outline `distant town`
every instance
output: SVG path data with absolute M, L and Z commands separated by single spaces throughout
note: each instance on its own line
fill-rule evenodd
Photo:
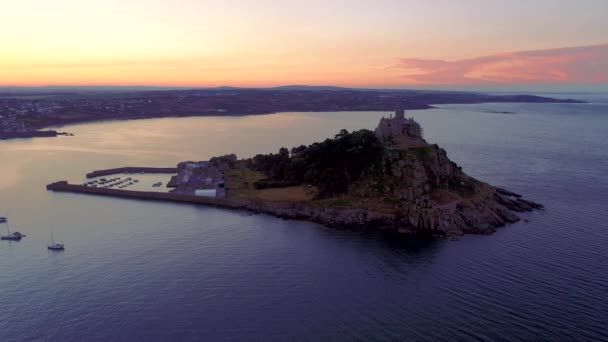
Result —
M 43 128 L 91 121 L 193 116 L 231 116 L 265 114 L 289 111 L 391 111 L 396 108 L 415 109 L 428 109 L 434 104 L 460 104 L 490 102 L 579 102 L 572 100 L 561 100 L 529 95 L 492 95 L 464 92 L 356 89 L 329 87 L 287 86 L 264 89 L 232 88 L 227 87 L 184 90 L 93 90 L 85 88 L 67 91 L 59 90 L 20 89 L 0 90 L 0 139 L 41 136 L 55 136 L 54 131 L 37 131 Z

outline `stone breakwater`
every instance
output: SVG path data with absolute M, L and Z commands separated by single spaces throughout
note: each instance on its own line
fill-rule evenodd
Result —
M 282 218 L 312 221 L 335 228 L 378 229 L 394 230 L 401 233 L 442 237 L 461 235 L 465 233 L 476 234 L 488 234 L 494 232 L 496 228 L 520 220 L 512 211 L 522 212 L 542 208 L 542 205 L 521 199 L 520 195 L 501 189 L 496 189 L 479 198 L 464 205 L 460 203 L 411 210 L 407 215 L 382 213 L 367 209 L 349 208 L 333 208 L 323 207 L 304 202 L 280 202 L 245 199 L 235 199 L 225 198 L 221 199 L 179 194 L 88 187 L 70 184 L 66 180 L 47 185 L 47 189 L 51 191 L 89 194 L 133 199 L 166 201 L 197 204 L 267 214 Z
M 121 167 L 123 168 L 118 168 L 101 170 L 97 170 L 87 174 L 86 177 L 89 178 L 93 178 L 110 175 L 124 173 L 167 173 L 172 174 L 178 172 L 178 169 L 174 167 L 170 168 L 165 168 L 143 167 Z

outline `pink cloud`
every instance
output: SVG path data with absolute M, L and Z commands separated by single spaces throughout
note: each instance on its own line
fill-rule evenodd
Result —
M 405 58 L 401 59 L 397 67 L 404 70 L 402 77 L 410 84 L 433 84 L 460 85 L 493 84 L 599 84 L 608 83 L 608 44 L 600 45 L 541 50 L 497 54 L 475 58 L 451 61 Z

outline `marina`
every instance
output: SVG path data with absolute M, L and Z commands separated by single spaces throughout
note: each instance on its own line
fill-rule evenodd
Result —
M 168 192 L 172 189 L 165 186 L 170 180 L 175 173 L 130 173 L 107 173 L 103 176 L 93 177 L 88 177 L 83 180 L 74 180 L 74 184 L 78 184 L 81 186 L 91 189 L 111 189 L 139 191 Z M 123 169 L 115 169 L 119 171 Z

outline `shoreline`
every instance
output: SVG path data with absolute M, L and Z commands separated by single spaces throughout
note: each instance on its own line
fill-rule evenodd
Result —
M 397 108 L 408 110 L 421 110 L 435 108 L 434 105 L 497 103 L 585 103 L 585 101 L 569 99 L 559 99 L 534 95 L 494 95 L 477 93 L 407 91 L 357 90 L 307 91 L 289 90 L 274 91 L 270 90 L 242 89 L 238 90 L 193 90 L 117 94 L 105 96 L 76 95 L 72 98 L 55 98 L 51 100 L 67 108 L 80 104 L 83 109 L 66 116 L 63 109 L 30 123 L 31 134 L 25 135 L 9 132 L 5 133 L 7 139 L 46 136 L 41 129 L 55 129 L 71 125 L 117 121 L 149 119 L 192 117 L 236 117 L 258 115 L 269 115 L 287 112 L 359 112 L 363 111 L 390 112 Z
M 338 112 L 393 112 L 395 108 L 389 107 L 368 108 L 338 109 L 333 108 L 321 109 L 290 109 L 266 111 L 240 112 L 225 112 L 219 115 L 219 112 L 207 113 L 172 114 L 162 115 L 131 115 L 102 118 L 92 118 L 86 117 L 75 119 L 64 120 L 33 127 L 37 132 L 42 129 L 61 128 L 72 125 L 114 122 L 131 121 L 153 119 L 189 118 L 202 117 L 240 117 L 270 115 L 292 112 L 311 113 Z M 586 101 L 570 100 L 550 99 L 547 101 L 508 101 L 502 102 L 498 101 L 480 102 L 462 102 L 450 103 L 422 104 L 416 103 L 401 105 L 404 110 L 422 110 L 435 109 L 437 105 L 455 105 L 503 103 L 517 103 L 538 104 L 557 103 L 570 104 L 574 103 L 579 104 L 587 103 Z
M 40 129 L 61 128 L 72 125 L 88 124 L 114 122 L 131 121 L 153 119 L 189 118 L 202 117 L 241 117 L 254 116 L 271 115 L 290 112 L 313 113 L 336 112 L 391 112 L 395 110 L 391 108 L 385 108 L 381 109 L 346 109 L 308 110 L 304 109 L 300 110 L 295 109 L 291 110 L 267 111 L 240 113 L 225 113 L 221 115 L 217 113 L 203 113 L 181 114 L 158 115 L 140 116 L 140 115 L 117 117 L 101 118 L 83 118 L 64 121 L 47 124 L 34 127 L 37 133 Z M 418 106 L 420 105 L 412 105 L 411 107 L 405 106 L 406 110 L 424 110 L 436 108 L 432 105 Z M 537 102 L 529 102 L 532 103 L 539 103 Z

